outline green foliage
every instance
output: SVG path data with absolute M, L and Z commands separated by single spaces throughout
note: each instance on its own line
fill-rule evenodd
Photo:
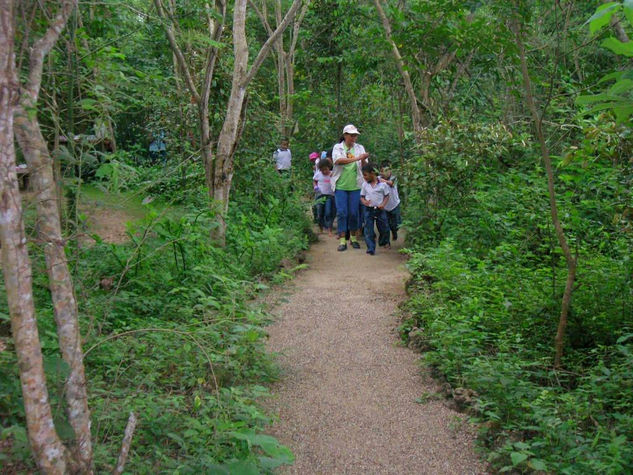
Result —
M 81 317 L 95 441 L 97 468 L 105 470 L 114 464 L 129 410 L 135 411 L 139 420 L 127 469 L 135 473 L 177 472 L 182 473 L 236 473 L 236 469 L 258 474 L 292 462 L 292 452 L 262 432 L 272 419 L 258 407 L 269 391 L 261 385 L 276 379 L 276 368 L 265 347 L 265 326 L 271 319 L 254 300 L 266 286 L 263 280 L 274 276 L 282 259 L 289 258 L 306 246 L 306 213 L 295 194 L 279 198 L 268 194 L 255 204 L 238 195 L 230 217 L 227 248 L 218 248 L 210 239 L 209 231 L 216 223 L 209 209 L 192 207 L 167 213 L 150 210 L 142 221 L 128 225 L 129 243 L 120 245 L 106 243 L 97 238 L 96 245 L 78 248 L 76 291 L 81 297 Z M 34 248 L 39 275 L 35 283 L 40 320 L 47 374 L 60 435 L 67 434 L 62 398 L 65 366 L 56 354 L 57 347 L 42 257 Z M 28 461 L 28 448 L 25 444 L 17 369 L 12 352 L 2 351 L 0 373 L 0 412 L 3 416 L 3 437 L 11 437 L 13 458 Z M 298 208 L 290 213 L 283 206 Z
M 591 95 L 580 95 L 576 101 L 578 105 L 587 105 L 591 106 L 587 113 L 593 113 L 603 110 L 611 110 L 619 123 L 628 122 L 633 112 L 633 103 L 631 99 L 631 92 L 633 88 L 633 70 L 628 69 L 610 73 L 602 77 L 598 84 L 613 83 L 603 92 Z M 621 2 L 609 2 L 597 7 L 595 14 L 586 22 L 589 24 L 591 33 L 595 34 L 609 24 L 613 16 L 619 12 L 623 12 L 625 18 L 629 25 L 633 25 L 633 3 L 627 0 Z M 612 36 L 603 40 L 601 44 L 615 54 L 629 57 L 633 56 L 633 43 L 622 41 Z
M 582 134 L 557 166 L 557 187 L 560 210 L 579 259 L 578 287 L 574 290 L 565 353 L 565 371 L 552 370 L 552 350 L 566 270 L 551 227 L 545 179 L 529 147 L 529 139 L 494 125 L 478 124 L 441 124 L 425 133 L 424 154 L 407 166 L 410 269 L 413 277 L 409 285 L 408 319 L 401 326 L 404 338 L 412 330 L 424 339 L 425 357 L 453 386 L 471 388 L 478 394 L 472 410 L 493 466 L 502 471 L 544 471 L 558 473 L 624 473 L 633 462 L 633 401 L 629 392 L 631 382 L 631 332 L 633 328 L 632 236 L 628 209 L 631 205 L 631 165 L 628 161 L 629 133 L 603 118 L 585 122 Z

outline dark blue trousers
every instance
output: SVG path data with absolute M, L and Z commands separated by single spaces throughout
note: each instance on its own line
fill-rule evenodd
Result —
M 385 210 L 366 206 L 364 210 L 364 237 L 368 252 L 374 253 L 376 248 L 376 240 L 375 225 L 378 229 L 379 237 L 379 245 L 389 244 L 389 227 Z

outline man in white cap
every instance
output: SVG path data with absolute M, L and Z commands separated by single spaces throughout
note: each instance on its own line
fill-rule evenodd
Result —
M 363 181 L 362 168 L 369 156 L 362 145 L 356 143 L 357 138 L 360 133 L 354 125 L 349 124 L 344 127 L 342 140 L 333 146 L 332 157 L 334 166 L 331 175 L 331 184 L 335 192 L 335 199 L 337 211 L 337 222 L 339 242 L 338 251 L 345 251 L 347 247 L 345 236 L 346 232 L 350 231 L 350 245 L 356 249 L 361 248 L 358 239 L 361 226 L 360 207 L 360 191 Z

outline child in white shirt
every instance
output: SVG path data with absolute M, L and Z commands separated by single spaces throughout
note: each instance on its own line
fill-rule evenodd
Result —
M 388 164 L 384 163 L 381 166 L 379 181 L 386 184 L 390 189 L 389 201 L 385 207 L 388 223 L 393 241 L 397 240 L 397 232 L 401 224 L 400 200 L 396 182 L 396 178 L 392 173 Z M 387 233 L 387 241 L 389 240 L 389 236 Z
M 335 212 L 334 192 L 331 185 L 331 175 L 332 163 L 327 159 L 321 159 L 318 166 L 319 170 L 314 174 L 313 179 L 315 187 L 315 204 L 317 220 L 320 231 L 327 230 L 329 237 L 333 235 L 332 229 Z
M 362 167 L 364 181 L 361 188 L 361 203 L 365 206 L 364 213 L 364 236 L 367 247 L 367 254 L 374 255 L 376 248 L 376 236 L 374 228 L 374 222 L 378 229 L 379 235 L 379 243 L 382 245 L 386 238 L 388 244 L 388 235 L 389 231 L 385 208 L 389 200 L 389 195 L 390 191 L 387 185 L 378 181 L 376 172 L 371 164 L 367 164 Z

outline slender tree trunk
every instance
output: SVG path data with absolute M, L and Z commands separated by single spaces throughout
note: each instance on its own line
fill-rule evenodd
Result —
M 542 122 L 537 110 L 536 104 L 533 95 L 532 88 L 521 30 L 521 26 L 516 21 L 513 26 L 520 61 L 525 93 L 525 99 L 532 116 L 535 135 L 539 143 L 547 177 L 551 217 L 554 228 L 567 265 L 567 278 L 562 300 L 558 327 L 555 339 L 555 349 L 554 368 L 560 368 L 564 347 L 564 339 L 568 320 L 568 316 L 577 267 L 577 259 L 573 256 L 569 246 L 559 217 L 555 191 L 553 167 L 549 151 L 542 128 Z
M 92 446 L 87 392 L 77 308 L 72 279 L 65 252 L 65 244 L 61 229 L 61 218 L 58 205 L 55 180 L 52 160 L 38 122 L 36 113 L 43 70 L 44 58 L 53 47 L 76 5 L 76 0 L 61 1 L 60 9 L 47 31 L 31 48 L 28 78 L 21 94 L 20 104 L 15 113 L 15 133 L 31 171 L 33 186 L 37 199 L 38 237 L 43 244 L 60 348 L 64 361 L 68 364 L 70 372 L 65 384 L 65 395 L 68 419 L 75 433 L 76 441 L 73 457 L 81 473 L 92 473 Z
M 18 96 L 18 82 L 14 60 L 14 3 L 10 0 L 0 0 L 0 235 L 2 266 L 11 320 L 11 327 L 19 368 L 29 441 L 38 467 L 45 474 L 66 474 L 68 469 L 67 461 L 68 453 L 55 431 L 47 389 L 32 292 L 32 274 L 22 216 L 21 199 L 17 181 L 13 132 L 13 116 Z
M 226 219 L 232 182 L 234 165 L 233 161 L 235 150 L 239 141 L 243 119 L 244 106 L 248 86 L 269 54 L 272 47 L 294 17 L 303 0 L 295 0 L 281 22 L 260 49 L 250 68 L 248 67 L 249 59 L 249 52 L 246 34 L 246 18 L 247 0 L 236 0 L 234 5 L 233 22 L 234 65 L 231 91 L 222 128 L 219 134 L 214 161 L 213 187 L 209 189 L 210 198 L 220 205 L 219 226 L 211 231 L 211 235 L 220 245 L 224 245 L 226 237 Z
M 422 118 L 421 113 L 411 79 L 398 47 L 392 37 L 391 25 L 387 16 L 383 8 L 380 0 L 374 0 L 375 7 L 381 19 L 387 40 L 391 46 L 393 56 L 395 60 L 397 68 L 402 78 L 409 102 L 410 109 L 413 128 L 415 133 L 416 142 L 419 138 L 422 127 Z
M 36 118 L 32 113 L 30 118 L 25 110 L 34 110 L 35 104 L 31 103 L 29 96 L 25 95 L 15 115 L 15 133 L 31 172 L 32 187 L 35 194 L 38 219 L 37 231 L 39 240 L 43 243 L 60 349 L 64 361 L 68 364 L 70 372 L 65 384 L 64 394 L 66 399 L 68 420 L 75 433 L 77 442 L 74 452 L 74 458 L 80 466 L 81 473 L 91 473 L 92 453 L 90 413 L 87 401 L 87 393 L 77 307 L 71 275 L 65 251 L 65 242 L 62 235 L 61 225 L 52 160 Z

